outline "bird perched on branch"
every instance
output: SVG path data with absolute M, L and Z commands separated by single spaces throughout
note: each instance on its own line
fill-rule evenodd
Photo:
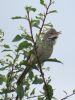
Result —
M 30 57 L 28 61 L 29 64 L 38 64 L 38 59 L 39 59 L 39 61 L 41 65 L 43 62 L 50 57 L 53 51 L 53 46 L 54 46 L 54 44 L 56 43 L 56 40 L 58 37 L 60 33 L 60 32 L 57 32 L 54 28 L 52 28 L 45 33 L 43 39 L 41 40 L 42 41 L 37 43 L 37 41 L 36 41 L 36 46 L 34 45 L 34 48 L 36 48 L 34 49 L 34 53 L 33 53 L 30 55 Z M 31 68 L 28 65 L 19 78 L 17 82 L 17 84 L 20 84 L 25 76 L 28 73 Z M 37 59 L 37 58 L 39 58 Z

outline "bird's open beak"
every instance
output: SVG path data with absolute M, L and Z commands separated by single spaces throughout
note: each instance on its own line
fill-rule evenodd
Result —
M 61 31 L 57 32 L 56 31 L 57 35 L 59 35 L 61 34 Z
M 58 34 L 55 34 L 49 37 L 50 39 L 54 39 L 58 38 Z
M 49 37 L 47 38 L 53 39 L 57 39 L 58 37 L 61 33 L 62 32 L 56 32 L 56 33 Z
M 58 37 L 59 34 L 60 36 L 61 32 L 55 32 L 57 33 L 53 35 L 49 38 L 57 39 Z

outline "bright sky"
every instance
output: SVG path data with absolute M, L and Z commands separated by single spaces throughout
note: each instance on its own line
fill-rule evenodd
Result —
M 52 55 L 53 58 L 57 58 L 63 62 L 64 64 L 49 63 L 51 67 L 50 73 L 52 80 L 52 84 L 53 86 L 56 90 L 56 96 L 58 99 L 59 100 L 64 96 L 65 96 L 63 92 L 64 90 L 68 92 L 68 94 L 72 93 L 72 90 L 75 89 L 75 52 L 75 44 L 74 46 L 75 40 L 75 20 L 74 22 L 75 16 L 75 1 L 73 0 L 56 0 L 56 1 L 53 7 L 54 9 L 58 10 L 58 13 L 56 14 L 52 14 L 52 15 L 48 17 L 47 22 L 48 20 L 52 22 L 54 26 L 58 31 L 62 31 L 62 33 L 58 40 L 56 45 L 55 46 L 54 51 Z M 33 6 L 38 8 L 39 12 L 41 10 L 42 12 L 43 8 L 41 6 L 40 8 L 38 1 L 40 0 L 0 0 L 0 29 L 2 29 L 5 33 L 5 37 L 8 42 L 9 42 L 13 39 L 16 34 L 20 33 L 19 29 L 18 31 L 20 25 L 22 25 L 26 26 L 26 23 L 22 20 L 12 21 L 10 18 L 13 16 L 19 15 L 23 16 L 25 15 L 24 10 L 25 5 L 29 4 L 33 4 Z M 67 99 L 68 100 L 73 100 L 75 99 L 75 95 Z

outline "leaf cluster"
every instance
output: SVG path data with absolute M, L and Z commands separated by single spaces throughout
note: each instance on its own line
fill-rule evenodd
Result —
M 9 98 L 13 98 L 11 99 L 14 100 L 14 96 L 14 95 L 9 96 L 11 95 L 9 94 L 17 94 L 18 96 L 19 97 L 15 97 L 18 100 L 17 98 L 19 98 L 21 100 L 24 98 L 26 99 L 28 98 L 37 97 L 38 100 L 51 100 L 53 96 L 53 89 L 51 85 L 50 84 L 51 79 L 46 82 L 43 82 L 45 81 L 42 76 L 36 74 L 40 72 L 39 71 L 37 67 L 37 65 L 31 65 L 28 63 L 28 59 L 33 51 L 35 41 L 34 40 L 32 30 L 34 28 L 38 28 L 38 33 L 40 34 L 36 35 L 36 39 L 37 43 L 40 43 L 41 41 L 40 33 L 41 35 L 43 30 L 45 27 L 45 29 L 49 27 L 49 28 L 54 26 L 49 22 L 50 23 L 45 23 L 46 16 L 52 13 L 54 13 L 57 11 L 55 10 L 50 10 L 49 7 L 53 4 L 52 0 L 50 0 L 49 4 L 48 6 L 45 2 L 45 0 L 40 0 L 40 4 L 45 7 L 46 12 L 42 13 L 40 13 L 37 15 L 36 15 L 34 19 L 31 16 L 30 18 L 30 13 L 36 13 L 37 9 L 31 6 L 27 6 L 25 7 L 26 15 L 24 17 L 20 16 L 16 16 L 11 18 L 14 20 L 21 19 L 25 20 L 29 22 L 30 29 L 30 33 L 28 33 L 26 29 L 23 27 L 22 26 L 20 27 L 22 32 L 21 34 L 17 34 L 12 41 L 14 45 L 15 44 L 17 45 L 13 47 L 13 50 L 11 45 L 4 43 L 2 43 L 2 49 L 1 53 L 4 53 L 4 58 L 2 59 L 0 59 L 0 84 L 1 86 L 5 85 L 5 87 L 2 87 L 0 91 L 1 98 L 3 98 L 0 100 L 12 100 Z M 30 70 L 26 77 L 21 83 L 22 84 L 18 85 L 16 84 L 19 77 L 25 68 L 27 67 L 30 66 Z M 42 89 L 43 91 L 40 90 L 40 95 L 36 96 L 35 97 L 37 90 L 37 85 L 42 87 Z M 46 61 L 61 63 L 63 63 L 62 62 L 54 58 L 55 59 L 47 59 Z M 0 31 L 0 42 L 4 41 L 3 40 L 4 33 L 1 29 Z M 34 89 L 33 86 L 36 86 Z M 32 87 L 32 91 L 31 89 Z M 45 84 L 46 83 L 46 86 Z M 29 97 L 30 96 L 32 97 Z

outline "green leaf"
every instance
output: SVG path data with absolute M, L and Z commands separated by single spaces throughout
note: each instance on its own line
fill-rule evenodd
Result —
M 21 37 L 25 39 L 25 40 L 32 41 L 32 38 L 30 34 L 28 34 L 28 33 L 24 27 L 22 26 L 20 26 L 20 30 L 22 31 Z
M 24 95 L 24 90 L 22 85 L 18 85 L 16 91 L 20 99 L 22 99 Z
M 31 79 L 32 80 L 34 76 L 33 72 L 30 70 L 29 73 L 29 79 Z
M 44 91 L 46 98 L 46 100 L 51 100 L 53 96 L 53 90 L 51 85 L 47 84 L 43 86 Z
M 58 60 L 55 58 L 49 58 L 51 59 L 46 59 L 44 62 L 46 61 L 55 62 L 63 64 L 60 60 Z
M 4 36 L 4 31 L 3 33 L 2 29 L 0 29 L 0 37 L 1 35 Z
M 0 28 L 0 41 L 1 43 L 4 39 L 3 40 L 4 34 L 4 33 Z
M 23 38 L 19 35 L 15 35 L 17 36 L 12 40 L 12 42 L 16 42 L 21 40 Z
M 5 47 L 3 48 L 10 48 L 10 46 L 6 44 L 2 45 Z
M 44 0 L 40 0 L 40 4 L 44 5 Z
M 5 70 L 8 66 L 6 66 L 1 68 L 0 69 L 1 71 Z
M 35 78 L 33 82 L 33 84 L 42 84 L 43 83 L 43 79 L 42 78 L 38 78 L 36 75 Z
M 5 82 L 6 80 L 5 76 L 0 74 L 0 85 L 4 84 L 2 83 Z
M 14 50 L 10 50 L 7 49 L 3 50 L 1 51 L 3 52 L 12 51 Z
M 0 91 L 0 94 L 5 94 L 10 93 L 16 91 L 13 89 L 11 90 L 3 88 L 2 91 L 1 93 Z M 4 99 L 3 98 L 3 100 L 4 100 Z
M 38 100 L 44 100 L 44 97 L 38 96 Z
M 45 26 L 53 28 L 51 27 L 53 27 L 52 23 L 47 23 L 45 24 L 43 25 Z
M 0 60 L 0 64 L 3 66 L 5 63 L 5 61 L 4 60 Z
M 40 16 L 36 16 L 36 19 L 42 20 L 42 17 Z
M 17 16 L 10 18 L 14 20 L 15 19 L 25 19 L 25 17 Z
M 10 90 L 7 90 L 3 88 L 2 91 L 1 93 L 0 91 L 0 95 L 13 92 L 16 91 L 14 89 Z M 0 99 L 0 100 L 4 100 L 5 99 Z M 10 100 L 10 99 L 9 98 L 9 100 Z
M 57 13 L 57 10 L 51 10 L 53 11 L 49 11 L 48 14 L 51 13 Z
M 75 88 L 73 91 L 74 95 L 75 93 Z
M 25 92 L 29 90 L 30 89 L 30 85 L 31 84 L 27 83 L 25 88 Z
M 28 48 L 32 46 L 32 44 L 26 41 L 24 41 L 20 43 L 17 49 L 17 52 L 24 49 L 24 48 Z
M 28 62 L 26 60 L 22 60 L 20 63 L 20 65 L 24 65 L 28 66 Z
M 27 40 L 32 41 L 32 39 L 30 35 L 23 33 L 25 34 L 20 35 L 23 36 L 21 37 Z
M 45 15 L 41 13 L 39 13 L 39 17 L 40 15 L 41 17 Z
M 5 56 L 12 58 L 13 60 L 13 57 L 9 54 L 8 54 Z
M 38 27 L 39 28 L 38 24 L 39 25 L 40 24 L 40 20 L 31 20 L 31 25 L 35 27 Z
M 22 60 L 19 65 L 24 65 L 29 67 L 33 67 L 33 65 L 29 64 L 27 60 Z
M 30 94 L 30 95 L 34 95 L 35 91 L 35 87 Z
M 38 69 L 36 66 L 37 65 L 31 64 L 29 64 L 27 60 L 22 60 L 19 65 L 22 66 L 20 65 L 24 65 L 30 68 L 29 76 L 31 80 L 34 76 L 34 75 L 31 71 L 31 69 L 39 70 Z M 31 77 L 30 75 L 31 72 Z
M 66 91 L 62 91 L 66 94 L 67 96 L 67 92 Z
M 46 0 L 40 0 L 40 4 L 43 5 L 47 10 L 47 5 L 44 1 Z
M 32 6 L 29 6 L 25 7 L 25 8 L 27 12 L 33 11 L 34 13 L 36 10 L 37 9 L 32 7 Z
M 36 44 L 42 44 L 42 40 L 39 35 L 36 34 Z

